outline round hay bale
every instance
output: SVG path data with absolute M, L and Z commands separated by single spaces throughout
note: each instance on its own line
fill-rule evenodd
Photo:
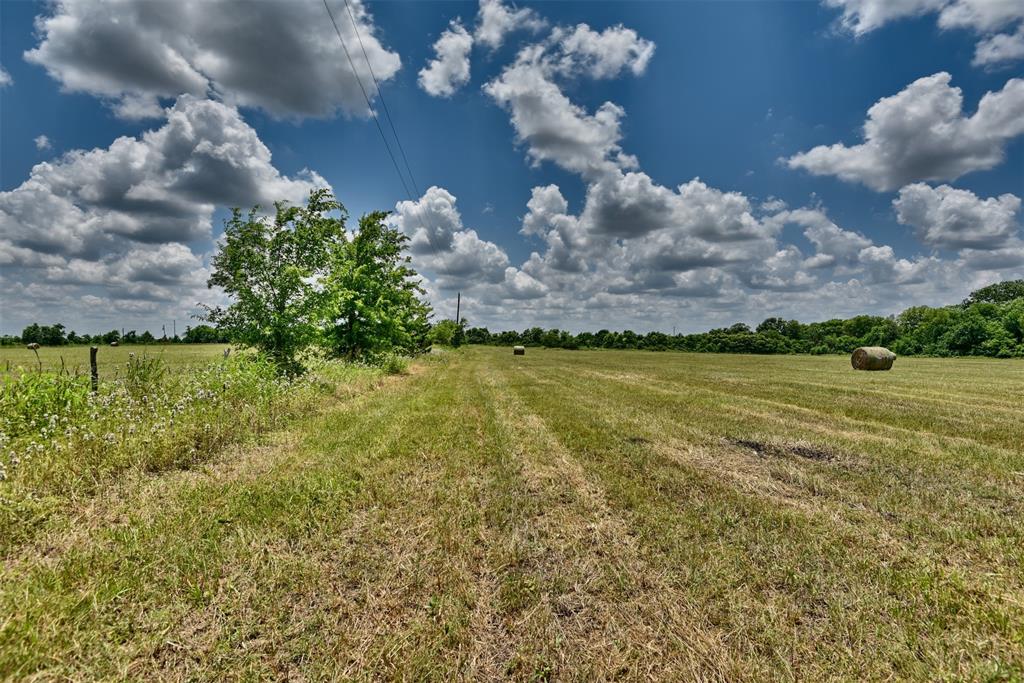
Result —
M 525 347 L 520 345 L 518 345 L 513 347 L 513 351 L 514 355 L 525 355 Z
M 855 370 L 878 371 L 886 371 L 891 369 L 896 356 L 893 352 L 883 347 L 860 347 L 855 350 L 851 357 L 851 365 Z

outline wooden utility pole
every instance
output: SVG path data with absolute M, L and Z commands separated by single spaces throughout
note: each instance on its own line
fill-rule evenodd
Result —
M 172 319 L 173 327 L 173 337 L 177 339 L 176 326 L 176 319 Z
M 457 326 L 461 324 L 460 312 L 461 302 L 461 292 L 457 292 L 457 307 L 456 320 Z

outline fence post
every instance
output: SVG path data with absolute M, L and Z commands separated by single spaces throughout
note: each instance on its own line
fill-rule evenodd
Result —
M 90 346 L 90 353 L 91 383 L 91 389 L 92 393 L 97 393 L 98 389 L 98 383 L 99 379 L 97 361 L 97 355 L 98 347 L 94 346 Z

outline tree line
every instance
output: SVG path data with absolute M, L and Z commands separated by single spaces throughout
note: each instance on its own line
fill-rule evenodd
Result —
M 227 332 L 209 325 L 187 326 L 183 335 L 165 336 L 157 337 L 147 330 L 140 333 L 135 330 L 122 331 L 116 329 L 94 335 L 77 333 L 73 330 L 67 330 L 63 324 L 42 325 L 34 323 L 23 329 L 20 335 L 0 335 L 0 346 L 8 346 L 37 343 L 43 346 L 86 345 L 108 345 L 112 343 L 135 344 L 174 344 L 227 343 L 231 340 Z
M 902 355 L 1024 357 L 1024 280 L 1005 281 L 976 290 L 960 304 L 942 307 L 916 306 L 889 317 L 863 315 L 808 324 L 771 316 L 752 329 L 743 323 L 695 334 L 636 333 L 630 330 L 573 333 L 537 327 L 492 333 L 485 327 L 468 327 L 466 320 L 429 322 L 431 311 L 406 251 L 409 238 L 386 223 L 387 212 L 372 212 L 361 217 L 353 230 L 348 230 L 346 209 L 326 190 L 314 190 L 303 207 L 277 203 L 273 217 L 261 214 L 257 206 L 245 215 L 236 208 L 227 222 L 208 285 L 223 289 L 231 303 L 222 307 L 203 306 L 202 324 L 187 328 L 183 337 L 155 338 L 149 331 L 79 335 L 60 324 L 27 326 L 20 336 L 1 336 L 0 345 L 37 343 L 41 345 L 133 343 L 236 343 L 260 350 L 284 372 L 301 372 L 307 352 L 374 363 L 395 355 L 413 355 L 434 344 L 456 346 L 463 344 L 521 345 L 571 349 L 596 348 L 768 354 L 815 354 L 848 353 L 858 346 L 885 346 Z
M 661 332 L 637 333 L 630 330 L 573 333 L 563 330 L 534 327 L 521 331 L 490 332 L 486 327 L 465 328 L 464 339 L 467 344 L 520 345 L 570 349 L 591 348 L 665 350 L 701 352 L 774 354 L 845 354 L 860 346 L 884 346 L 901 355 L 1024 357 L 1024 279 L 994 284 L 975 291 L 960 304 L 941 307 L 918 306 L 909 308 L 898 315 L 885 317 L 867 315 L 809 323 L 774 317 L 768 318 L 754 328 L 742 323 L 701 333 L 669 335 Z M 448 338 L 453 334 L 454 321 L 447 321 Z

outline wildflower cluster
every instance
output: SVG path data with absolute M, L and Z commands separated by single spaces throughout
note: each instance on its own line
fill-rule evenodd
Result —
M 120 368 L 116 379 L 102 383 L 97 394 L 90 393 L 88 379 L 48 373 L 28 372 L 3 378 L 0 384 L 0 481 L 9 486 L 17 480 L 19 487 L 39 493 L 59 493 L 94 483 L 109 473 L 135 466 L 150 470 L 189 466 L 231 442 L 273 427 L 297 409 L 305 395 L 319 390 L 315 373 L 301 378 L 283 377 L 272 363 L 256 355 L 240 354 L 220 362 L 170 374 L 160 358 L 131 357 L 126 367 Z

